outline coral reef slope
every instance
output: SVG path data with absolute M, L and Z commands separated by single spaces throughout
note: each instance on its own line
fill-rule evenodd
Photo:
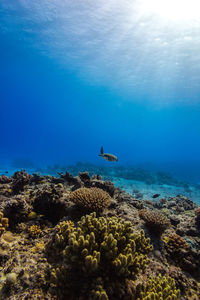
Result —
M 149 300 L 153 299 L 182 300 L 194 300 L 200 299 L 200 221 L 200 208 L 188 198 L 182 195 L 162 198 L 155 195 L 155 199 L 139 199 L 117 187 L 110 180 L 104 181 L 100 175 L 91 176 L 86 172 L 80 172 L 78 176 L 74 176 L 68 172 L 60 173 L 59 177 L 30 174 L 22 170 L 9 177 L 0 175 L 0 299 L 18 300 L 25 299 L 90 300 Z

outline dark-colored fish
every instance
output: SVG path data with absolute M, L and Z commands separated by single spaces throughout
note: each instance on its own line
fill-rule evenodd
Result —
M 117 156 L 113 155 L 114 154 L 104 153 L 103 148 L 102 146 L 100 152 L 99 156 L 103 157 L 105 160 L 112 161 L 118 161 L 118 160 Z
M 160 194 L 155 194 L 151 197 L 154 198 L 156 198 L 160 196 Z

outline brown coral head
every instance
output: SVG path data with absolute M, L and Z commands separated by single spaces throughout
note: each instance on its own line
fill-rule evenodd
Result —
M 179 235 L 175 233 L 171 233 L 171 235 L 170 233 L 166 239 L 166 244 L 171 251 L 180 251 L 182 249 L 188 249 L 189 247 L 188 243 L 186 242 L 184 238 Z
M 199 271 L 199 253 L 188 244 L 184 238 L 175 233 L 173 233 L 164 238 L 165 248 L 167 252 L 167 258 L 174 264 L 180 267 L 184 270 L 194 275 L 195 273 Z
M 99 188 L 94 187 L 92 188 L 80 188 L 72 192 L 69 197 L 71 201 L 83 209 L 87 210 L 88 211 L 94 211 L 99 212 L 106 208 L 110 205 L 111 199 L 110 195 L 106 192 L 103 190 Z
M 163 232 L 169 227 L 170 223 L 167 217 L 158 211 L 149 210 L 145 209 L 142 209 L 139 213 L 140 218 L 142 218 L 145 222 L 145 223 L 149 230 L 157 234 L 161 234 Z

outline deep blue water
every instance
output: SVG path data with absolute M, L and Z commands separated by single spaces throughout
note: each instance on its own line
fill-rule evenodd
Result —
M 178 24 L 168 20 L 162 21 L 157 19 L 155 15 L 141 15 L 134 8 L 131 16 L 130 9 L 131 1 L 111 1 L 109 5 L 105 0 L 95 4 L 91 1 L 5 1 L 0 1 L 0 167 L 6 168 L 17 159 L 31 160 L 35 165 L 45 166 L 49 164 L 71 164 L 79 161 L 105 165 L 113 163 L 103 161 L 98 155 L 102 144 L 105 151 L 118 155 L 120 165 L 140 165 L 147 168 L 166 170 L 181 178 L 200 182 L 200 59 L 198 31 L 200 24 L 183 20 Z

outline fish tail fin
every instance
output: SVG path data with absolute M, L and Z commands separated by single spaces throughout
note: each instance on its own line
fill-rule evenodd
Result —
M 103 147 L 102 145 L 100 152 L 100 154 L 103 154 L 104 153 L 103 148 Z

